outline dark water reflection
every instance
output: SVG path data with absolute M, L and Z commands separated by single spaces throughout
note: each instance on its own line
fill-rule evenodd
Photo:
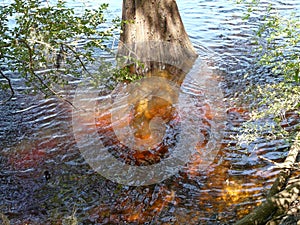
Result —
M 241 18 L 241 9 L 229 1 L 189 1 L 177 1 L 186 29 L 198 51 L 214 57 L 214 66 L 223 79 L 222 85 L 225 97 L 227 119 L 221 150 L 213 164 L 206 171 L 198 170 L 199 159 L 195 158 L 181 172 L 162 183 L 145 187 L 132 187 L 119 185 L 108 180 L 93 171 L 81 156 L 72 133 L 72 106 L 56 98 L 44 99 L 38 96 L 24 96 L 20 94 L 12 101 L 4 105 L 0 105 L 0 212 L 6 215 L 13 224 L 62 224 L 65 218 L 74 214 L 81 224 L 230 224 L 259 204 L 278 171 L 268 170 L 272 165 L 259 159 L 258 155 L 278 162 L 284 159 L 287 146 L 283 140 L 268 142 L 264 141 L 248 146 L 246 150 L 238 148 L 231 137 L 247 118 L 247 111 L 235 106 L 235 102 L 229 98 L 236 96 L 235 92 L 243 89 L 245 80 L 239 79 L 251 68 L 250 43 L 248 39 L 251 35 L 250 28 L 257 25 L 258 21 L 254 20 L 252 24 L 245 24 Z M 279 9 L 285 11 L 299 6 L 296 0 L 289 3 L 276 1 Z M 120 14 L 120 3 L 116 1 L 112 3 L 111 15 Z M 258 73 L 257 77 L 248 78 L 250 83 L 261 79 L 262 75 Z M 290 125 L 298 123 L 299 118 L 294 118 Z M 73 90 L 66 92 L 71 100 Z M 94 2 L 89 1 L 86 5 L 93 6 Z M 6 93 L 1 93 L 1 98 L 6 97 Z M 19 90 L 26 88 L 20 84 Z M 79 3 L 72 2 L 77 7 Z M 45 172 L 50 175 L 45 178 Z M 15 83 L 21 82 L 16 79 Z

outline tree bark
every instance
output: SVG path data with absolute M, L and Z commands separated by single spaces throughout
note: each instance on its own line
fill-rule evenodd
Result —
M 283 164 L 283 167 L 286 167 L 278 176 L 276 180 L 271 188 L 267 197 L 266 201 L 249 214 L 234 224 L 237 225 L 261 225 L 265 224 L 273 218 L 271 217 L 277 217 L 286 213 L 293 202 L 299 197 L 300 189 L 300 182 L 298 181 L 290 185 L 286 186 L 288 180 L 291 174 L 291 170 L 292 170 L 295 163 L 298 155 L 300 151 L 300 131 L 296 136 L 295 140 L 289 151 L 289 153 Z
M 120 40 L 118 52 L 120 55 L 133 57 L 144 64 L 148 69 L 153 67 L 153 61 L 168 63 L 172 65 L 187 71 L 191 68 L 197 56 L 197 54 L 191 43 L 183 25 L 176 2 L 175 0 L 123 0 L 122 20 L 126 21 L 122 26 L 122 32 L 120 36 Z
M 166 80 L 171 81 L 174 86 L 181 85 L 186 75 L 192 67 L 198 55 L 192 45 L 186 32 L 175 0 L 123 0 L 122 17 L 123 24 L 118 49 L 118 55 L 121 60 L 122 58 L 120 67 L 129 67 L 131 73 L 137 73 L 149 78 L 153 76 L 166 78 L 167 80 L 160 79 L 160 84 L 152 84 L 150 89 L 146 84 L 143 88 L 148 90 L 149 94 L 152 98 L 146 98 L 138 99 L 135 105 L 134 117 L 130 123 L 135 131 L 135 138 L 145 141 L 152 137 L 153 131 L 152 127 L 158 127 L 163 123 L 158 121 L 150 127 L 150 123 L 154 117 L 164 118 L 164 123 L 168 123 L 168 121 L 172 119 L 173 111 L 172 105 L 176 103 L 178 96 L 174 97 L 174 92 L 170 85 Z M 156 97 L 163 92 L 164 94 L 163 98 Z M 163 111 L 163 115 L 159 114 Z

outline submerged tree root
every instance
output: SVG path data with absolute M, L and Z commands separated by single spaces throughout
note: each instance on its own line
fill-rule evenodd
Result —
M 298 132 L 294 142 L 289 151 L 288 155 L 283 164 L 281 164 L 281 168 L 284 168 L 279 174 L 273 185 L 268 193 L 266 201 L 249 214 L 234 224 L 237 225 L 261 225 L 266 224 L 270 225 L 281 224 L 291 224 L 283 222 L 286 220 L 286 216 L 290 210 L 290 206 L 297 200 L 300 194 L 300 179 L 293 180 L 295 181 L 288 185 L 288 181 L 291 176 L 293 168 L 295 170 L 295 164 L 298 154 L 300 150 L 300 132 Z

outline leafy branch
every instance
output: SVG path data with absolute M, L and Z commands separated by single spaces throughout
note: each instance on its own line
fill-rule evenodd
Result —
M 255 36 L 253 37 L 254 43 L 254 51 L 257 56 L 257 65 L 267 69 L 271 72 L 271 76 L 275 76 L 280 78 L 277 83 L 269 84 L 256 84 L 255 88 L 249 87 L 248 94 L 255 97 L 256 105 L 254 106 L 250 115 L 252 119 L 244 124 L 243 132 L 238 138 L 240 143 L 248 143 L 253 141 L 260 137 L 264 137 L 268 139 L 284 138 L 285 139 L 293 139 L 290 137 L 299 131 L 300 127 L 294 126 L 293 132 L 287 132 L 281 124 L 290 124 L 286 116 L 288 112 L 293 112 L 296 116 L 300 116 L 300 87 L 299 85 L 300 81 L 299 77 L 300 65 L 300 19 L 294 11 L 290 15 L 279 13 L 274 5 L 270 4 L 266 5 L 261 0 L 236 0 L 237 2 L 246 6 L 244 19 L 247 21 L 254 18 L 259 21 L 257 28 L 254 29 Z
M 52 95 L 60 96 L 53 89 L 54 85 L 64 85 L 68 83 L 67 75 L 74 77 L 81 77 L 83 71 L 88 72 L 87 65 L 96 60 L 95 50 L 99 49 L 104 52 L 107 48 L 105 42 L 112 36 L 114 31 L 120 26 L 120 21 L 118 18 L 114 19 L 112 27 L 106 29 L 104 25 L 107 21 L 104 17 L 104 13 L 108 6 L 107 4 L 100 5 L 98 9 L 88 10 L 87 8 L 82 15 L 77 15 L 73 9 L 67 7 L 65 1 L 59 0 L 56 4 L 52 5 L 47 2 L 39 0 L 15 0 L 11 3 L 0 7 L 0 75 L 6 80 L 8 85 L 2 85 L 2 88 L 9 88 L 11 92 L 10 100 L 15 93 L 14 88 L 14 84 L 11 79 L 12 73 L 24 79 L 27 86 L 31 87 L 34 92 L 38 91 L 43 93 L 47 96 Z

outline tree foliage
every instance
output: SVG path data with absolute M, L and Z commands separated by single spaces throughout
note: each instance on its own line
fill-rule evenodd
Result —
M 1 88 L 10 88 L 13 97 L 15 87 L 11 81 L 12 72 L 25 79 L 26 85 L 32 87 L 31 91 L 41 91 L 47 96 L 56 94 L 52 86 L 58 84 L 63 85 L 68 82 L 67 75 L 71 75 L 76 77 L 81 76 L 83 70 L 87 70 L 86 66 L 96 60 L 95 50 L 106 50 L 105 41 L 110 37 L 120 24 L 118 19 L 113 20 L 113 26 L 107 29 L 104 25 L 107 21 L 103 15 L 108 6 L 107 4 L 100 5 L 98 9 L 86 9 L 83 14 L 77 15 L 73 8 L 67 7 L 66 2 L 62 0 L 58 0 L 56 4 L 51 5 L 48 1 L 34 0 L 15 0 L 11 3 L 0 7 L 0 75 L 7 81 L 1 83 Z
M 254 31 L 254 51 L 258 57 L 257 64 L 271 71 L 272 75 L 280 78 L 279 82 L 271 84 L 257 84 L 254 94 L 252 89 L 248 92 L 256 96 L 257 102 L 256 106 L 251 113 L 251 120 L 245 124 L 244 132 L 239 138 L 240 142 L 249 142 L 253 141 L 258 137 L 262 137 L 274 139 L 279 137 L 288 139 L 289 135 L 281 125 L 288 123 L 286 116 L 287 112 L 293 112 L 300 115 L 300 81 L 299 77 L 300 63 L 300 21 L 299 16 L 295 12 L 287 13 L 280 13 L 273 4 L 264 5 L 260 0 L 237 0 L 238 3 L 246 5 L 246 10 L 244 16 L 245 21 L 249 21 L 254 19 L 259 20 L 258 26 Z M 298 131 L 299 127 L 295 127 L 294 131 Z
M 294 81 L 299 82 L 300 56 L 300 20 L 299 15 L 296 14 L 296 11 L 284 14 L 276 9 L 276 6 L 271 4 L 265 5 L 259 0 L 236 0 L 240 4 L 244 4 L 246 8 L 244 19 L 249 21 L 259 15 L 259 25 L 254 32 L 255 33 L 254 42 L 256 45 L 256 52 L 260 55 L 259 62 L 261 65 L 270 67 L 275 75 L 276 74 L 284 75 L 287 80 L 293 79 Z

